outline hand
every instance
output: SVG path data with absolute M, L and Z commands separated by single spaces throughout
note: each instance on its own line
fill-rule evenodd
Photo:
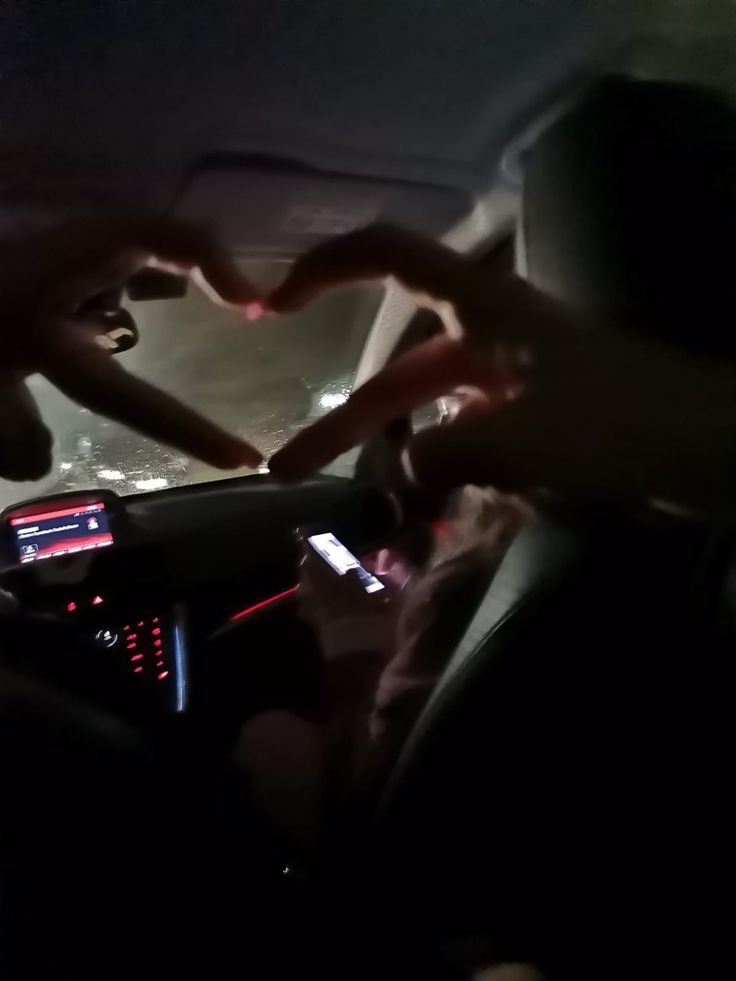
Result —
M 575 497 L 653 497 L 696 506 L 732 502 L 735 490 L 736 374 L 733 368 L 630 332 L 585 321 L 513 275 L 492 279 L 470 259 L 407 231 L 378 225 L 322 244 L 300 259 L 268 302 L 275 311 L 297 310 L 327 288 L 347 282 L 391 276 L 438 308 L 451 330 L 403 354 L 354 392 L 349 400 L 297 436 L 270 460 L 270 470 L 282 480 L 300 479 L 409 411 L 461 387 L 472 393 L 467 404 L 451 423 L 419 432 L 408 444 L 408 465 L 420 485 L 437 490 L 472 482 L 525 492 L 541 488 Z
M 24 379 L 37 371 L 77 403 L 220 468 L 259 465 L 261 453 L 154 386 L 135 377 L 98 344 L 88 324 L 74 318 L 77 312 L 92 296 L 123 285 L 131 275 L 151 259 L 199 277 L 224 302 L 244 306 L 256 298 L 253 290 L 227 255 L 205 230 L 170 218 L 109 215 L 102 217 L 82 217 L 0 243 L 0 328 L 4 353 L 0 370 L 0 477 L 17 480 L 37 479 L 50 470 L 52 440 Z
M 393 611 L 391 606 L 389 588 L 370 594 L 366 592 L 354 570 L 349 570 L 343 575 L 338 574 L 305 543 L 299 570 L 298 614 L 315 630 L 321 649 L 327 660 L 332 660 L 343 654 L 359 652 L 385 654 L 391 651 L 393 638 Z

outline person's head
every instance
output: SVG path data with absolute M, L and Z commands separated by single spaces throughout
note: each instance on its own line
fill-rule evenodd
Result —
M 532 512 L 518 500 L 501 495 L 491 489 L 468 486 L 455 491 L 450 497 L 444 518 L 433 523 L 433 544 L 423 565 L 416 565 L 404 586 L 396 622 L 395 653 L 379 687 L 371 731 L 380 748 L 375 765 L 379 772 L 393 757 L 419 715 L 437 679 L 448 663 L 514 536 Z

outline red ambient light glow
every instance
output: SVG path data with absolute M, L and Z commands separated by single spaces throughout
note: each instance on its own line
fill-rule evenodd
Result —
M 72 507 L 46 512 L 36 513 L 16 518 L 11 518 L 9 524 L 14 527 L 21 526 L 27 524 L 34 524 L 40 521 L 103 510 L 105 506 L 101 503 Z
M 274 603 L 284 599 L 294 594 L 298 590 L 298 586 L 294 586 L 290 588 L 256 603 L 233 614 L 229 618 L 230 622 L 236 622 Z

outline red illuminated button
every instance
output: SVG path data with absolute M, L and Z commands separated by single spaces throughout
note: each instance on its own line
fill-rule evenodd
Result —
M 145 622 L 146 621 L 142 620 L 137 623 L 138 627 L 141 627 L 145 625 Z
M 164 663 L 163 661 L 157 661 L 156 664 L 157 667 L 163 667 Z
M 126 645 L 126 649 L 129 650 L 134 650 L 138 647 L 136 643 L 130 643 Z
M 128 641 L 134 641 L 138 638 L 136 633 L 132 633 L 126 637 L 127 642 Z
M 124 633 L 125 631 L 130 631 L 130 625 L 126 625 L 123 628 Z
M 155 641 L 154 639 L 154 646 L 159 647 L 162 645 L 162 641 L 160 639 L 156 639 Z
M 67 604 L 67 612 L 73 612 L 77 610 L 77 603 L 72 601 Z
M 139 654 L 132 655 L 130 658 L 131 662 L 135 662 L 141 660 L 142 660 L 144 655 L 141 653 L 137 653 Z
M 164 671 L 159 672 L 158 676 L 158 680 L 164 680 L 169 675 L 169 671 L 166 670 Z
M 143 671 L 143 667 L 142 666 L 138 666 L 134 668 L 134 673 L 139 673 Z
M 157 627 L 152 630 L 152 635 L 157 636 L 161 634 L 161 628 Z
M 159 622 L 159 617 L 154 617 L 153 619 L 152 617 L 152 622 L 156 624 L 157 623 Z
M 104 599 L 99 595 L 97 595 L 92 599 L 91 603 L 96 606 L 104 603 Z

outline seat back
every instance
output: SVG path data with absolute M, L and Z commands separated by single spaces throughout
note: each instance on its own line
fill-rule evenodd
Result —
M 415 927 L 453 942 L 462 937 L 483 938 L 499 956 L 564 968 L 566 977 L 582 976 L 601 951 L 630 958 L 641 942 L 650 956 L 659 951 L 674 923 L 693 940 L 701 926 L 691 898 L 702 893 L 717 839 L 708 838 L 713 803 L 721 792 L 725 746 L 714 704 L 726 681 L 723 645 L 701 602 L 703 583 L 697 578 L 705 542 L 696 529 L 648 530 L 607 527 L 590 537 L 545 526 L 527 531 L 503 565 L 398 761 L 380 810 L 380 855 L 394 882 L 397 907 L 413 910 Z M 524 576 L 522 556 L 536 553 L 536 575 Z
M 397 909 L 413 910 L 419 931 L 430 925 L 437 938 L 485 937 L 496 957 L 541 963 L 553 977 L 622 976 L 667 976 L 667 961 L 705 977 L 703 964 L 719 917 L 707 876 L 723 862 L 722 816 L 732 812 L 724 803 L 728 714 L 718 711 L 732 654 L 715 604 L 723 585 L 723 567 L 711 563 L 707 536 L 694 526 L 601 514 L 583 527 L 530 529 L 513 547 L 404 748 L 379 811 L 380 857 L 391 872 Z M 729 357 L 736 353 L 732 316 L 732 241 L 736 219 L 736 122 L 729 99 L 688 86 L 607 79 L 596 84 L 527 151 L 517 249 L 521 270 L 533 284 L 588 315 L 590 324 L 655 334 L 699 351 Z

